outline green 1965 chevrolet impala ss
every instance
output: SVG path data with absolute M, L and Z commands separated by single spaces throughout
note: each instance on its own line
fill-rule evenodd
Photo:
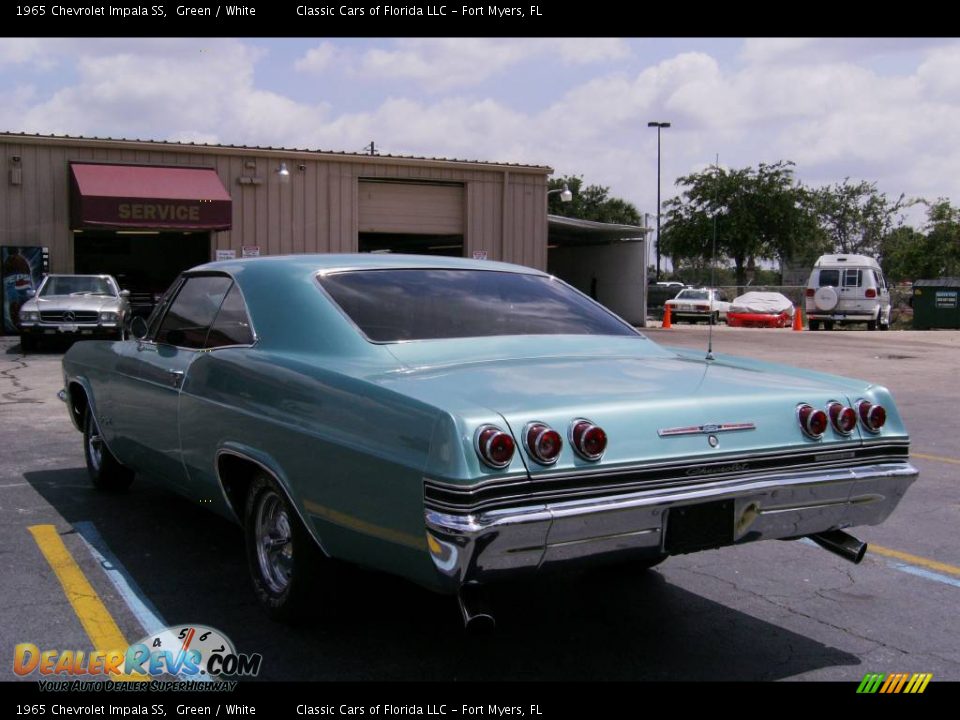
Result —
M 149 474 L 243 524 L 255 593 L 275 617 L 290 617 L 323 603 L 318 592 L 330 557 L 381 569 L 443 592 L 458 593 L 466 621 L 484 617 L 475 604 L 477 589 L 496 579 L 574 562 L 622 561 L 633 567 L 650 567 L 670 555 L 770 538 L 810 538 L 856 563 L 866 546 L 840 529 L 883 522 L 918 475 L 908 461 L 908 437 L 887 389 L 869 383 L 737 358 L 663 349 L 584 295 L 543 272 L 500 263 L 414 256 L 318 255 L 235 260 L 204 265 L 182 274 L 148 321 L 134 321 L 132 340 L 77 343 L 64 357 L 65 397 L 74 423 L 83 432 L 87 464 L 95 485 L 108 489 L 126 488 L 136 471 Z

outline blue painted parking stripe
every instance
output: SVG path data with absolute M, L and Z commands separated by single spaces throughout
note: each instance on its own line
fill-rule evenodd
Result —
M 960 587 L 960 580 L 925 569 L 909 565 L 905 563 L 897 563 L 889 562 L 888 565 L 898 570 L 924 578 L 956 587 Z
M 87 545 L 94 558 L 99 562 L 105 573 L 148 635 L 159 633 L 167 626 L 158 610 L 149 600 L 135 581 L 112 552 L 92 522 L 82 521 L 72 524 Z

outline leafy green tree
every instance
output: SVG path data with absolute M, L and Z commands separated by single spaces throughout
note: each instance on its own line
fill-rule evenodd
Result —
M 711 258 L 715 231 L 717 259 L 725 258 L 733 263 L 737 286 L 745 287 L 747 270 L 756 259 L 790 259 L 818 235 L 813 218 L 808 210 L 806 191 L 794 182 L 792 161 L 780 161 L 773 164 L 760 164 L 758 168 L 728 169 L 717 167 L 679 178 L 675 184 L 685 187 L 681 194 L 665 203 L 666 217 L 661 248 L 677 264 L 685 260 Z
M 836 252 L 875 255 L 880 251 L 882 239 L 893 230 L 896 215 L 914 202 L 905 200 L 903 193 L 896 201 L 889 200 L 885 194 L 878 191 L 875 183 L 864 181 L 854 184 L 846 177 L 843 182 L 816 189 L 809 193 L 809 207 Z
M 642 216 L 633 204 L 623 199 L 609 196 L 609 187 L 594 185 L 584 186 L 582 176 L 568 176 L 548 180 L 548 190 L 561 190 L 567 185 L 573 195 L 572 202 L 563 203 L 558 192 L 548 195 L 548 212 L 552 214 L 601 222 L 642 226 Z
M 960 275 L 960 209 L 953 207 L 947 199 L 941 198 L 933 203 L 928 203 L 927 218 L 923 233 L 909 227 L 899 227 L 890 232 L 883 238 L 881 263 L 887 276 L 895 281 L 911 280 Z

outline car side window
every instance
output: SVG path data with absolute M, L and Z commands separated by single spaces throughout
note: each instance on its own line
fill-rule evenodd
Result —
M 232 279 L 225 276 L 193 276 L 186 279 L 161 322 L 156 338 L 156 342 L 187 348 L 199 349 L 203 348 L 211 325 L 232 283 Z
M 239 287 L 234 283 L 221 304 L 219 311 L 210 329 L 204 347 L 209 348 L 238 345 L 249 345 L 255 342 L 248 313 Z
M 860 287 L 862 283 L 862 275 L 860 269 L 849 268 L 844 270 L 844 287 Z

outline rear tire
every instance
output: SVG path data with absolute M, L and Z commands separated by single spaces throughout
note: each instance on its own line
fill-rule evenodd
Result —
M 824 329 L 827 331 L 832 331 L 834 328 L 834 321 L 824 321 Z
M 109 450 L 101 435 L 100 430 L 92 411 L 89 407 L 86 413 L 84 425 L 84 449 L 87 468 L 93 485 L 100 490 L 117 492 L 127 489 L 134 479 L 134 471 L 120 464 Z
M 300 520 L 283 490 L 274 479 L 265 474 L 254 477 L 247 495 L 245 518 L 246 542 L 248 565 L 256 596 L 261 605 L 274 620 L 292 623 L 305 619 L 308 611 L 315 616 L 323 610 L 318 601 L 318 577 L 326 571 L 330 562 L 323 554 Z
M 878 314 L 876 319 L 867 322 L 867 331 L 876 331 L 878 328 L 880 314 L 878 310 Z
M 821 321 L 817 320 L 808 320 L 808 326 L 810 331 L 820 331 Z

